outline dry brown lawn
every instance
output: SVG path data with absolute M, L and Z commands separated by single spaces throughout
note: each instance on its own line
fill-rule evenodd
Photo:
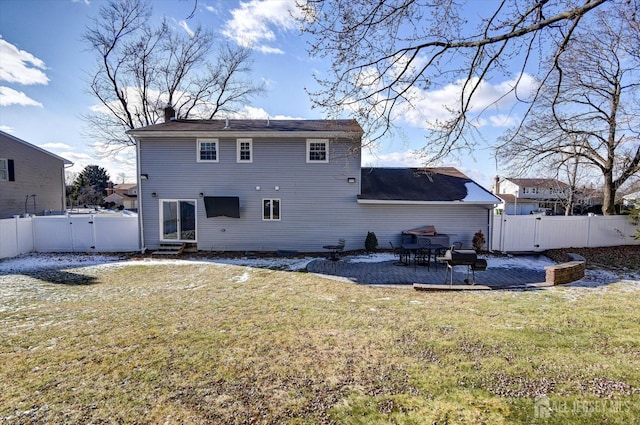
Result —
M 0 277 L 0 423 L 27 424 L 129 423 L 300 424 L 332 423 L 341 424 L 401 423 L 406 424 L 609 423 L 632 424 L 640 415 L 640 282 L 614 278 L 608 284 L 591 288 L 558 288 L 536 291 L 495 291 L 480 293 L 430 293 L 347 284 L 304 273 L 195 262 L 188 264 L 149 264 L 139 261 L 133 265 L 50 269 L 36 272 L 14 272 Z

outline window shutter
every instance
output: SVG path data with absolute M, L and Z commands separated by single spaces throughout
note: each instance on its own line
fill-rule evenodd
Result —
M 7 161 L 8 165 L 8 180 L 11 181 L 15 181 L 14 166 L 14 160 L 10 159 Z

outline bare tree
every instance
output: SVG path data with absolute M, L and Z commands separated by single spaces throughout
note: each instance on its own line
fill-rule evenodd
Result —
M 640 172 L 640 29 L 634 10 L 616 5 L 593 15 L 588 28 L 576 30 L 568 45 L 553 60 L 555 64 L 551 73 L 539 90 L 537 103 L 533 105 L 523 123 L 504 137 L 505 144 L 499 151 L 502 157 L 511 160 L 513 165 L 521 169 L 535 168 L 537 164 L 555 164 L 559 166 L 570 163 L 595 169 L 604 179 L 603 214 L 615 215 L 615 193 L 629 179 Z
M 360 121 L 371 140 L 377 140 L 391 131 L 397 117 L 414 107 L 423 89 L 463 80 L 459 103 L 449 111 L 450 117 L 425 125 L 428 139 L 424 149 L 431 161 L 440 159 L 457 150 L 468 151 L 476 145 L 472 110 L 481 87 L 489 78 L 505 74 L 511 70 L 520 70 L 520 78 L 528 72 L 544 81 L 551 68 L 539 67 L 539 58 L 546 49 L 551 49 L 553 57 L 563 58 L 560 54 L 572 40 L 573 32 L 583 25 L 583 18 L 597 9 L 605 7 L 607 0 L 504 0 L 495 2 L 495 9 L 487 11 L 486 3 L 449 0 L 308 0 L 298 5 L 304 13 L 301 19 L 304 32 L 314 36 L 310 49 L 310 54 L 331 58 L 331 70 L 329 76 L 316 77 L 321 89 L 310 92 L 314 104 L 334 115 L 344 114 L 347 110 Z M 471 26 L 466 18 L 472 15 L 483 16 L 478 26 Z M 518 97 L 519 78 L 509 93 Z M 627 7 L 633 8 L 637 0 L 631 0 Z
M 87 28 L 84 39 L 99 58 L 99 65 L 91 79 L 88 91 L 99 100 L 99 107 L 84 117 L 88 125 L 89 137 L 106 146 L 109 153 L 134 145 L 133 140 L 125 134 L 127 130 L 156 123 L 163 114 L 162 110 L 168 104 L 172 105 L 180 118 L 201 118 L 210 119 L 216 116 L 233 113 L 252 96 L 262 93 L 263 87 L 244 77 L 251 71 L 250 50 L 226 45 L 218 45 L 213 34 L 199 27 L 190 34 L 173 31 L 165 19 L 155 28 L 149 24 L 152 11 L 150 5 L 142 0 L 112 0 L 100 8 L 99 16 L 93 20 L 93 27 Z

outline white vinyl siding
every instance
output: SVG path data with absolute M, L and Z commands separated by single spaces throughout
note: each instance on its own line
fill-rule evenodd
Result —
M 252 139 L 237 139 L 237 163 L 249 163 L 253 162 L 253 148 Z
M 219 145 L 217 139 L 198 139 L 197 142 L 197 162 L 219 162 Z
M 307 144 L 306 163 L 329 163 L 329 141 L 326 139 L 307 139 Z

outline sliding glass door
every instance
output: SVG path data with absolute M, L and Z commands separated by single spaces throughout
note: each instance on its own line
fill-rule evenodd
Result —
M 161 240 L 166 241 L 180 241 L 191 242 L 196 241 L 196 201 L 192 200 L 161 200 L 160 212 Z

